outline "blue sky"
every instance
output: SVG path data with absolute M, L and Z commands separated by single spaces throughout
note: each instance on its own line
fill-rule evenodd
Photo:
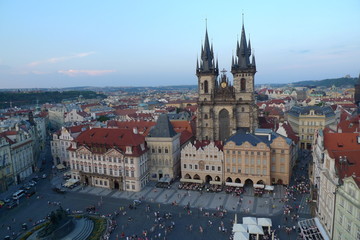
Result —
M 27 88 L 89 86 L 149 86 L 197 84 L 195 73 L 196 62 L 205 33 L 205 19 L 207 19 L 209 37 L 213 43 L 215 55 L 219 58 L 219 67 L 230 70 L 231 59 L 242 24 L 242 13 L 244 13 L 246 36 L 250 37 L 257 64 L 256 84 L 265 83 L 283 83 L 304 80 L 316 80 L 339 77 L 349 74 L 354 77 L 358 77 L 360 70 L 360 0 L 339 1 L 335 0 L 299 1 L 252 1 L 238 0 L 215 1 L 207 0 L 185 1 L 148 1 L 144 0 L 130 1 L 92 1 L 4 0 L 0 0 L 0 88 Z

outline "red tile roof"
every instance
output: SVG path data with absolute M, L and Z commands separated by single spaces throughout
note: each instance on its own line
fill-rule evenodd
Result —
M 341 132 L 345 132 L 350 133 L 359 132 L 360 130 L 360 115 L 353 116 L 349 119 L 343 117 L 343 115 L 340 116 L 342 116 L 341 120 L 338 125 L 338 130 L 341 130 Z
M 180 146 L 182 146 L 193 138 L 194 136 L 193 134 L 186 130 L 184 131 L 182 131 L 180 137 Z
M 204 147 L 208 146 L 211 143 L 213 143 L 215 147 L 216 147 L 221 151 L 223 151 L 223 146 L 224 146 L 222 141 L 214 141 L 204 140 L 202 141 L 197 141 L 193 144 L 196 148 L 197 149 L 201 148 L 204 149 Z
M 360 143 L 358 143 L 359 133 L 333 133 L 328 131 L 324 131 L 324 147 L 328 152 L 330 157 L 335 159 L 335 164 L 340 178 L 349 177 L 355 174 L 354 179 L 359 187 L 360 187 L 360 152 Z M 340 159 L 347 159 L 343 163 Z
M 132 154 L 127 154 L 125 155 L 137 156 L 141 155 L 147 151 L 145 144 L 145 137 L 140 134 L 134 134 L 132 130 L 127 129 L 105 128 L 93 128 L 81 133 L 75 140 L 78 146 L 85 146 L 93 152 L 99 152 L 103 153 L 109 150 L 109 149 L 116 148 L 120 150 L 124 153 L 126 152 L 126 147 L 132 146 Z M 145 145 L 143 151 L 140 146 L 141 144 Z M 69 150 L 74 150 L 73 148 Z

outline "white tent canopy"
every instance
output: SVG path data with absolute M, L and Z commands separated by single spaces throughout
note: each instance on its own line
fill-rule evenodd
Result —
M 203 182 L 203 180 L 197 179 L 189 179 L 181 178 L 180 181 L 181 182 L 193 183 L 197 183 L 202 184 Z
M 233 232 L 247 232 L 248 230 L 248 225 L 244 224 L 234 224 L 233 227 Z
M 260 184 L 254 184 L 253 187 L 255 188 L 259 188 L 263 189 L 265 186 L 266 185 Z
M 248 228 L 248 232 L 251 234 L 257 234 L 264 235 L 264 233 L 262 227 L 258 225 L 249 225 Z
M 230 182 L 226 182 L 225 185 L 228 186 L 238 187 L 242 187 L 245 185 L 242 183 L 238 183 Z
M 209 184 L 216 185 L 222 185 L 222 182 L 220 181 L 209 181 Z
M 257 224 L 261 226 L 266 227 L 272 226 L 272 220 L 269 218 L 258 218 L 257 220 Z
M 254 217 L 243 217 L 243 224 L 252 225 L 257 225 L 257 219 Z
M 269 185 L 265 185 L 265 190 L 269 191 L 273 191 L 274 190 L 274 186 Z
M 248 240 L 249 238 L 249 233 L 245 232 L 235 232 L 234 235 L 233 239 L 236 240 Z

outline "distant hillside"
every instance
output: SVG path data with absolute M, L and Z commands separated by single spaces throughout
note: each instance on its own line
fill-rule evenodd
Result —
M 339 87 L 353 87 L 354 85 L 358 80 L 358 78 L 350 78 L 352 77 L 346 78 L 344 77 L 342 78 L 327 79 L 321 80 L 312 80 L 296 82 L 292 83 L 293 86 L 296 87 L 310 86 L 321 87 L 319 86 L 326 87 L 330 87 L 334 85 L 334 86 Z
M 61 92 L 57 91 L 51 92 L 22 92 L 18 91 L 16 92 L 0 92 L 0 108 L 4 108 L 9 107 L 11 103 L 13 107 L 14 106 L 19 106 L 40 104 L 49 103 L 58 103 L 69 100 L 74 100 L 78 99 L 81 94 L 83 100 L 84 99 L 100 98 L 101 99 L 107 97 L 103 94 L 98 94 L 92 91 L 65 91 Z

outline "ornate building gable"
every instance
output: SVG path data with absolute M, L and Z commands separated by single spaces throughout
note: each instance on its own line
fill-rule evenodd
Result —
M 79 154 L 88 155 L 92 154 L 92 153 L 88 147 L 83 145 L 81 146 L 80 147 L 76 149 L 76 153 Z
M 106 152 L 103 154 L 106 156 L 112 157 L 116 157 L 121 158 L 119 157 L 124 157 L 124 154 L 118 149 L 113 148 L 111 149 L 110 149 Z

